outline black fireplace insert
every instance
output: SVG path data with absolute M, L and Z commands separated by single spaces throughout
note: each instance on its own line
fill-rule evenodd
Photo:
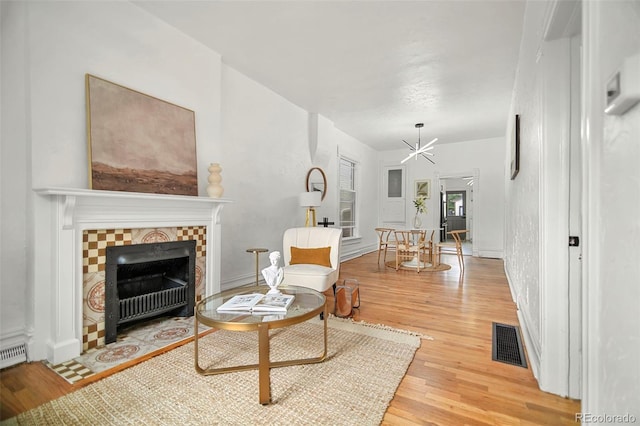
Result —
M 195 295 L 195 240 L 106 247 L 105 313 L 105 344 L 116 342 L 118 331 L 123 326 L 162 316 L 173 316 L 188 317 L 194 315 Z

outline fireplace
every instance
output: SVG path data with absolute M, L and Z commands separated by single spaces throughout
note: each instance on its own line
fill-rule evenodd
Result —
M 116 341 L 119 328 L 162 316 L 178 316 L 187 317 L 193 315 L 195 300 L 195 264 L 196 240 L 106 247 L 105 290 L 105 343 L 109 344 Z
M 103 246 L 161 242 L 157 239 L 143 240 L 131 234 L 143 229 L 174 229 L 178 232 L 193 230 L 201 231 L 207 238 L 197 244 L 196 264 L 204 273 L 201 292 L 202 297 L 220 292 L 221 210 L 230 200 L 200 197 L 62 188 L 44 188 L 34 190 L 38 195 L 34 200 L 35 223 L 34 231 L 39 243 L 35 245 L 33 259 L 35 267 L 33 279 L 35 283 L 34 298 L 34 330 L 29 339 L 29 353 L 32 360 L 46 359 L 53 364 L 59 364 L 79 356 L 85 347 L 90 348 L 100 344 L 106 326 L 104 322 L 104 294 L 105 269 L 100 269 L 106 260 Z M 108 241 L 89 242 L 90 259 L 83 256 L 83 234 L 96 229 L 99 237 L 105 236 Z M 200 238 L 190 235 L 172 235 L 169 241 L 182 241 Z M 96 311 L 89 314 L 83 308 L 87 301 Z M 88 336 L 82 331 L 88 328 Z M 86 266 L 91 270 L 83 272 Z

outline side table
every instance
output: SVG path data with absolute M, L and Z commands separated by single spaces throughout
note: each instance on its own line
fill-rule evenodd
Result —
M 268 251 L 268 249 L 264 248 L 250 248 L 245 251 L 255 253 L 256 257 L 256 286 L 260 285 L 259 284 L 259 254 Z

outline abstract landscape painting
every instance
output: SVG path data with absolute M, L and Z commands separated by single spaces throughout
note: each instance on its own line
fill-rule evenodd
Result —
M 87 124 L 90 158 L 90 189 L 198 196 L 195 127 L 195 113 L 190 110 L 87 74 L 86 79 L 87 113 Z

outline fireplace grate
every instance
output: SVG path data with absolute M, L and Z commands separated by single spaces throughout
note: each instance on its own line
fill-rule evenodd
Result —
M 518 327 L 493 322 L 492 360 L 527 368 L 526 358 L 523 349 Z
M 187 283 L 176 278 L 165 278 L 163 286 L 167 288 L 149 293 L 127 298 L 121 299 L 119 301 L 120 314 L 118 324 L 123 324 L 128 322 L 151 317 L 161 314 L 186 305 L 188 300 L 187 287 Z

